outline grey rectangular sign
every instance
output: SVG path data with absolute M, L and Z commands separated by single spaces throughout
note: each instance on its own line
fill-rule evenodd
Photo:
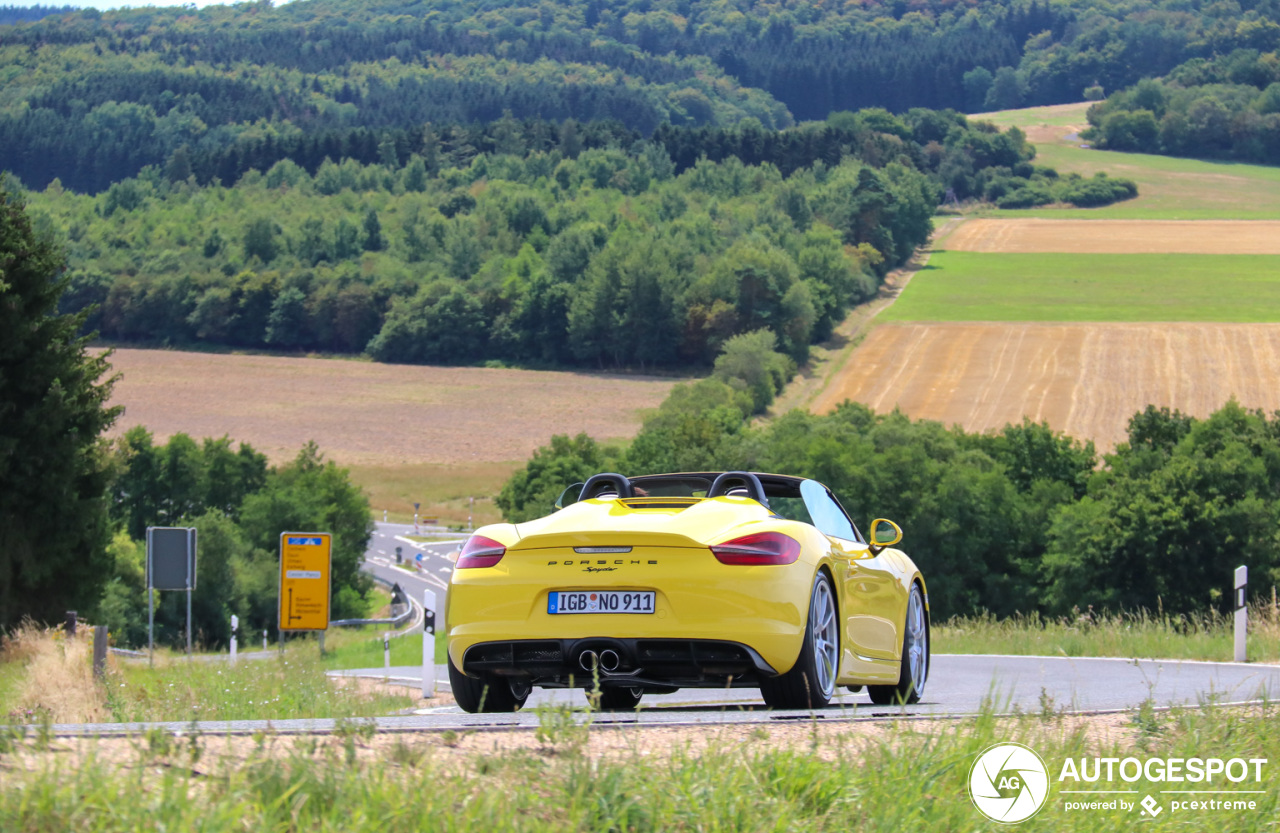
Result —
M 152 588 L 160 590 L 179 590 L 194 589 L 196 584 L 196 530 L 192 528 L 149 527 L 147 531 L 147 554 Z

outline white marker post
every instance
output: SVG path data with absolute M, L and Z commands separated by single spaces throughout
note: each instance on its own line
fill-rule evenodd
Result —
M 422 678 L 422 699 L 428 699 L 434 695 L 435 676 L 434 653 L 436 623 L 435 619 L 436 597 L 434 591 L 424 588 L 423 595 L 424 623 L 423 628 L 423 646 L 422 659 L 423 663 Z
M 231 617 L 230 657 L 230 661 L 233 666 L 237 661 L 237 640 L 238 616 L 234 614 Z
M 1247 624 L 1247 579 L 1248 575 L 1247 566 L 1239 566 L 1234 573 L 1235 582 L 1234 653 L 1236 662 L 1246 662 L 1247 657 L 1246 646 Z
M 390 635 L 389 633 L 384 633 L 384 670 L 389 678 L 390 664 L 390 645 L 389 641 Z

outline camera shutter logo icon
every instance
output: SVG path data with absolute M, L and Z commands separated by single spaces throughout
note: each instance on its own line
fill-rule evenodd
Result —
M 993 821 L 1010 824 L 1021 822 L 1031 817 L 1043 807 L 1048 797 L 1049 779 L 1046 765 L 1036 752 L 1021 744 L 1010 742 L 993 745 L 979 755 L 971 768 L 968 785 L 970 796 L 976 808 Z

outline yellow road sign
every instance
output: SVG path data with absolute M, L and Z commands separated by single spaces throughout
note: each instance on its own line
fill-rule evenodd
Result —
M 279 629 L 284 630 L 327 630 L 330 619 L 331 534 L 327 533 L 312 533 L 286 532 L 281 535 L 281 561 L 279 607 Z

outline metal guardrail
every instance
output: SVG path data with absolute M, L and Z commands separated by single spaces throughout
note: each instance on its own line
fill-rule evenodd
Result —
M 366 619 L 353 619 L 333 620 L 329 623 L 331 627 L 377 625 L 388 625 L 397 628 L 414 615 L 414 606 L 398 583 L 383 579 L 377 576 L 371 576 L 374 581 L 389 587 L 393 590 L 393 598 L 391 606 L 393 613 L 397 607 L 403 606 L 404 609 L 402 613 L 394 615 L 390 618 Z
M 362 619 L 355 619 L 333 620 L 329 623 L 331 627 L 344 626 L 387 625 L 397 627 L 409 619 L 413 614 L 413 609 L 412 605 L 405 605 L 405 611 L 394 618 Z

